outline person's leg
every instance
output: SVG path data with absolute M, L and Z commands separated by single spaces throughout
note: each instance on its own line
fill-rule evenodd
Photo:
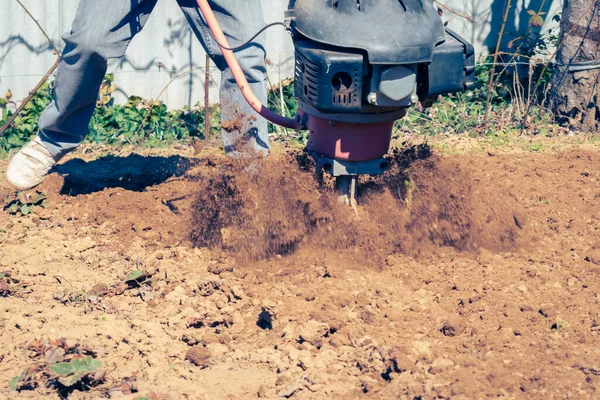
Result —
M 129 42 L 143 27 L 158 0 L 81 0 L 72 27 L 72 31 L 63 37 L 66 44 L 57 72 L 54 90 L 54 99 L 41 116 L 39 122 L 41 140 L 53 155 L 60 157 L 77 147 L 88 133 L 88 126 L 96 105 L 99 90 L 107 69 L 107 59 L 123 57 Z
M 251 150 L 264 154 L 268 153 L 269 146 L 267 121 L 261 117 L 247 104 L 240 91 L 231 72 L 227 66 L 218 45 L 211 36 L 195 0 L 177 0 L 196 35 L 205 49 L 222 73 L 220 92 L 221 109 L 222 135 L 225 151 L 234 155 L 244 151 L 246 143 Z M 264 26 L 264 20 L 261 0 L 208 0 L 228 40 L 231 47 L 237 46 L 249 39 Z M 265 51 L 266 35 L 263 31 L 252 44 L 235 53 L 239 63 L 244 72 L 252 90 L 261 102 L 266 105 L 267 100 L 266 81 Z
M 13 186 L 21 190 L 29 190 L 41 183 L 49 171 L 61 157 L 78 146 L 87 134 L 89 122 L 94 111 L 100 86 L 106 72 L 108 59 L 122 57 L 132 37 L 140 31 L 158 0 L 81 0 L 71 32 L 62 38 L 67 42 L 58 67 L 54 90 L 54 99 L 41 116 L 38 123 L 40 131 L 37 137 L 19 151 L 12 159 L 7 168 L 6 175 L 7 181 Z

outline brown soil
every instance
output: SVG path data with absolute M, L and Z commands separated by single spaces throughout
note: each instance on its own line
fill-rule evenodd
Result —
M 7 391 L 9 380 L 31 364 L 25 349 L 37 338 L 62 338 L 93 348 L 107 372 L 105 388 L 117 387 L 123 378 L 135 377 L 139 395 L 178 399 L 296 398 L 300 399 L 343 398 L 528 398 L 599 398 L 600 379 L 600 213 L 600 150 L 573 150 L 552 154 L 476 154 L 440 157 L 421 147 L 393 154 L 393 169 L 383 177 L 362 180 L 358 216 L 338 203 L 328 181 L 320 188 L 303 154 L 273 156 L 263 160 L 231 160 L 224 157 L 197 158 L 168 155 L 107 156 L 87 161 L 76 158 L 66 160 L 41 188 L 49 197 L 49 207 L 26 217 L 0 213 L 0 271 L 10 271 L 10 282 L 20 282 L 0 299 L 0 398 L 59 397 L 54 389 L 43 388 L 17 393 Z M 96 398 L 102 394 L 102 386 L 89 392 L 74 391 L 69 398 Z M 3 181 L 0 190 L 5 204 L 15 196 Z M 137 270 L 147 273 L 132 282 L 130 273 Z

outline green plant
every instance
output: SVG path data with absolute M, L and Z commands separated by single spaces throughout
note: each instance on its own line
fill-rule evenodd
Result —
M 96 353 L 79 344 L 71 345 L 65 339 L 49 340 L 36 340 L 27 348 L 33 363 L 23 370 L 21 374 L 12 378 L 9 383 L 9 390 L 18 391 L 36 388 L 40 386 L 49 387 L 55 387 L 61 393 L 68 393 L 76 387 L 85 390 L 104 382 L 105 372 L 101 370 L 102 364 L 96 357 Z
M 162 147 L 194 137 L 204 138 L 204 107 L 197 105 L 177 110 L 169 110 L 161 101 L 146 100 L 133 95 L 123 105 L 115 104 L 113 94 L 115 87 L 112 75 L 107 75 L 101 87 L 96 109 L 90 122 L 87 141 L 112 145 L 130 144 L 135 145 L 145 145 L 149 147 Z M 52 83 L 45 83 L 0 139 L 0 155 L 21 147 L 37 134 L 39 129 L 37 123 L 41 114 L 50 103 L 52 98 Z M 10 90 L 4 97 L 0 97 L 0 126 L 4 125 L 16 108 L 16 103 L 12 99 Z M 217 135 L 220 131 L 220 107 L 214 106 L 210 108 L 211 118 L 209 122 L 211 135 Z
M 46 195 L 43 192 L 37 191 L 35 193 L 19 192 L 15 195 L 13 199 L 9 201 L 5 208 L 6 211 L 13 215 L 20 215 L 25 216 L 33 213 L 38 208 L 47 208 L 48 202 Z
M 102 367 L 102 363 L 98 360 L 95 359 L 90 356 L 87 356 L 80 359 L 74 359 L 69 362 L 64 362 L 56 364 L 50 366 L 50 371 L 56 375 L 58 382 L 67 387 L 73 386 L 89 374 L 94 373 Z
M 552 325 L 551 329 L 553 333 L 557 333 L 557 332 L 565 330 L 569 328 L 569 325 L 567 321 L 563 319 L 559 320 L 561 321 L 558 321 Z
M 51 93 L 52 89 L 51 84 L 45 83 L 24 108 L 14 122 L 0 138 L 0 154 L 22 147 L 26 143 L 38 132 L 37 122 L 43 110 L 47 107 L 51 100 Z M 12 115 L 16 108 L 16 104 L 11 100 L 12 95 L 9 91 L 4 97 L 0 97 L 0 108 L 2 111 L 0 121 L 0 126 L 3 126 Z

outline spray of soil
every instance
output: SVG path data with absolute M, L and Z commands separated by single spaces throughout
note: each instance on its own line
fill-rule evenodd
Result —
M 362 180 L 360 187 L 359 213 L 356 217 L 351 209 L 339 203 L 332 182 L 326 182 L 322 188 L 315 178 L 312 162 L 306 154 L 291 154 L 260 159 L 228 161 L 210 175 L 200 178 L 200 192 L 194 204 L 192 240 L 195 245 L 223 249 L 239 260 L 256 260 L 300 252 L 318 254 L 348 252 L 361 264 L 382 264 L 380 258 L 397 252 L 418 256 L 447 246 L 462 251 L 473 251 L 481 247 L 498 252 L 515 248 L 523 224 L 521 207 L 511 194 L 495 185 L 493 179 L 483 180 L 473 176 L 477 171 L 457 158 L 443 159 L 432 156 L 426 145 L 395 151 L 390 158 L 391 168 L 385 175 Z

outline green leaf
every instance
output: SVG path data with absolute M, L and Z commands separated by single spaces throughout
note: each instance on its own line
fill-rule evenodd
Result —
M 17 386 L 21 379 L 21 376 L 14 376 L 10 381 L 8 386 L 10 391 L 17 391 Z
M 46 195 L 44 193 L 38 192 L 38 194 L 36 198 L 33 203 L 36 204 L 44 200 L 46 200 Z
M 76 359 L 72 361 L 73 369 L 77 372 L 94 372 L 98 369 L 102 367 L 101 361 L 94 359 L 89 356 L 82 359 Z
M 64 363 L 58 363 L 51 366 L 50 367 L 51 372 L 52 372 L 57 375 L 62 376 L 67 376 L 72 374 L 76 371 L 73 367 L 72 363 L 68 363 L 62 362 Z
M 74 385 L 82 379 L 86 374 L 87 373 L 81 372 L 76 374 L 65 377 L 60 377 L 58 380 L 61 384 L 67 387 L 73 386 Z
M 31 213 L 32 211 L 30 207 L 26 204 L 23 204 L 20 209 L 20 210 L 23 215 L 27 215 Z
M 138 270 L 134 270 L 127 275 L 125 279 L 126 282 L 135 280 L 143 276 L 144 274 L 142 271 Z

